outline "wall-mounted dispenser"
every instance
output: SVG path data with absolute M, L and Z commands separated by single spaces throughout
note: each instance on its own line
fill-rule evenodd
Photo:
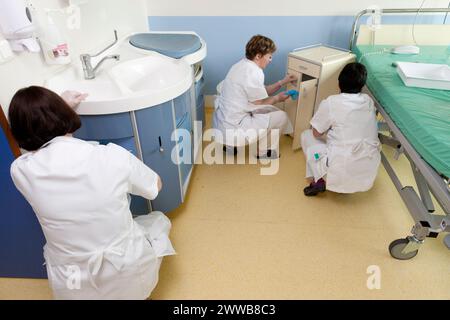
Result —
M 39 52 L 40 48 L 36 40 L 33 35 L 34 30 L 35 30 L 29 10 L 25 4 L 24 0 L 0 0 L 0 28 L 4 36 L 9 41 L 13 51 L 23 51 L 27 50 L 31 52 Z
M 47 64 L 53 65 L 58 64 L 60 65 L 65 64 L 69 64 L 71 61 L 69 54 L 69 50 L 67 42 L 64 38 L 56 25 L 53 20 L 51 16 L 51 12 L 58 12 L 58 10 L 45 9 L 46 13 L 46 24 L 40 27 L 41 31 L 41 35 L 39 37 L 39 41 L 41 45 L 44 58 Z

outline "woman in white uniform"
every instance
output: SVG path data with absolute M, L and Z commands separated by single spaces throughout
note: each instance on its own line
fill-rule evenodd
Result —
M 40 87 L 30 87 L 18 91 L 13 98 L 9 110 L 9 118 L 13 135 L 23 149 L 30 151 L 14 161 L 11 167 L 11 175 L 16 186 L 31 205 L 40 223 L 46 239 L 44 254 L 49 281 L 55 299 L 147 299 L 157 283 L 160 265 L 163 257 L 175 253 L 168 236 L 171 225 L 169 220 L 163 213 L 155 212 L 133 219 L 129 207 L 128 195 L 133 194 L 149 199 L 156 198 L 162 184 L 158 175 L 125 149 L 114 144 L 102 145 L 90 143 L 72 137 L 72 133 L 81 126 L 79 117 L 65 101 L 55 93 Z M 77 104 L 83 98 L 69 95 L 72 105 Z
M 239 138 L 228 142 L 226 131 L 244 132 L 250 129 L 258 130 L 259 145 L 263 147 L 258 152 L 258 157 L 265 158 L 277 158 L 276 146 L 271 145 L 267 140 L 270 135 L 270 130 L 278 129 L 280 134 L 292 134 L 293 128 L 285 112 L 272 105 L 286 100 L 290 97 L 283 92 L 270 97 L 286 84 L 296 80 L 295 76 L 289 75 L 275 84 L 264 86 L 264 75 L 263 71 L 272 60 L 272 55 L 277 48 L 271 39 L 258 34 L 250 39 L 246 46 L 246 58 L 233 65 L 226 77 L 218 86 L 218 94 L 215 101 L 215 110 L 213 118 L 213 127 L 221 132 L 224 139 L 224 145 L 237 147 L 256 142 L 250 139 Z
M 328 190 L 340 193 L 347 193 L 364 192 L 371 188 L 376 178 L 381 157 L 377 126 L 376 113 L 373 100 L 366 94 L 360 92 L 365 84 L 367 76 L 366 68 L 361 63 L 350 63 L 344 67 L 339 76 L 339 86 L 342 94 L 330 96 L 321 103 L 316 113 L 311 121 L 312 129 L 304 131 L 301 138 L 306 160 L 306 178 L 310 180 L 310 185 L 304 189 L 304 194 L 308 196 L 314 196 L 321 192 Z

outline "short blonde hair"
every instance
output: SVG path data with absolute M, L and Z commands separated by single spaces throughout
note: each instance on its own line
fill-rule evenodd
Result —
M 252 60 L 259 54 L 264 55 L 275 52 L 277 48 L 276 47 L 275 43 L 269 38 L 261 35 L 254 35 L 249 41 L 246 46 L 246 55 L 247 59 Z

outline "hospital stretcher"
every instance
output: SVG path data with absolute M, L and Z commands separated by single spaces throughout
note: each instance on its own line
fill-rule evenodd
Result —
M 374 14 L 375 10 L 367 9 L 357 15 L 354 23 L 350 48 L 356 55 L 358 60 L 368 68 L 368 78 L 365 91 L 374 99 L 378 113 L 383 119 L 379 136 L 382 144 L 395 148 L 397 156 L 404 154 L 410 163 L 417 186 L 418 193 L 412 186 L 404 186 L 384 153 L 382 152 L 382 163 L 411 215 L 415 224 L 409 237 L 393 241 L 389 247 L 390 254 L 396 259 L 407 260 L 417 255 L 420 246 L 426 238 L 436 238 L 441 233 L 450 232 L 450 91 L 406 87 L 398 75 L 395 66 L 397 61 L 450 64 L 450 25 L 424 26 L 392 25 L 373 28 L 361 24 L 358 29 L 359 18 L 367 14 Z M 416 38 L 421 50 L 418 55 L 397 55 L 390 53 L 389 49 L 396 45 L 416 44 Z M 418 13 L 418 9 L 380 9 L 383 14 Z M 436 215 L 431 193 L 446 215 Z M 431 13 L 449 13 L 450 9 L 425 9 L 420 11 Z M 444 236 L 444 243 L 450 250 L 450 234 Z M 411 39 L 405 38 L 405 35 L 411 35 Z M 430 35 L 424 36 L 427 31 Z

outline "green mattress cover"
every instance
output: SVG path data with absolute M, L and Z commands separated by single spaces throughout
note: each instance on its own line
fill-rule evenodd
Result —
M 442 175 L 450 178 L 450 91 L 410 87 L 405 86 L 392 62 L 400 61 L 444 64 L 450 64 L 450 48 L 443 46 L 420 46 L 421 50 L 419 55 L 400 55 L 383 52 L 383 49 L 393 47 L 385 45 L 359 45 L 354 50 L 358 60 L 365 65 L 368 71 L 367 86 L 375 97 L 411 144 L 426 162 Z

